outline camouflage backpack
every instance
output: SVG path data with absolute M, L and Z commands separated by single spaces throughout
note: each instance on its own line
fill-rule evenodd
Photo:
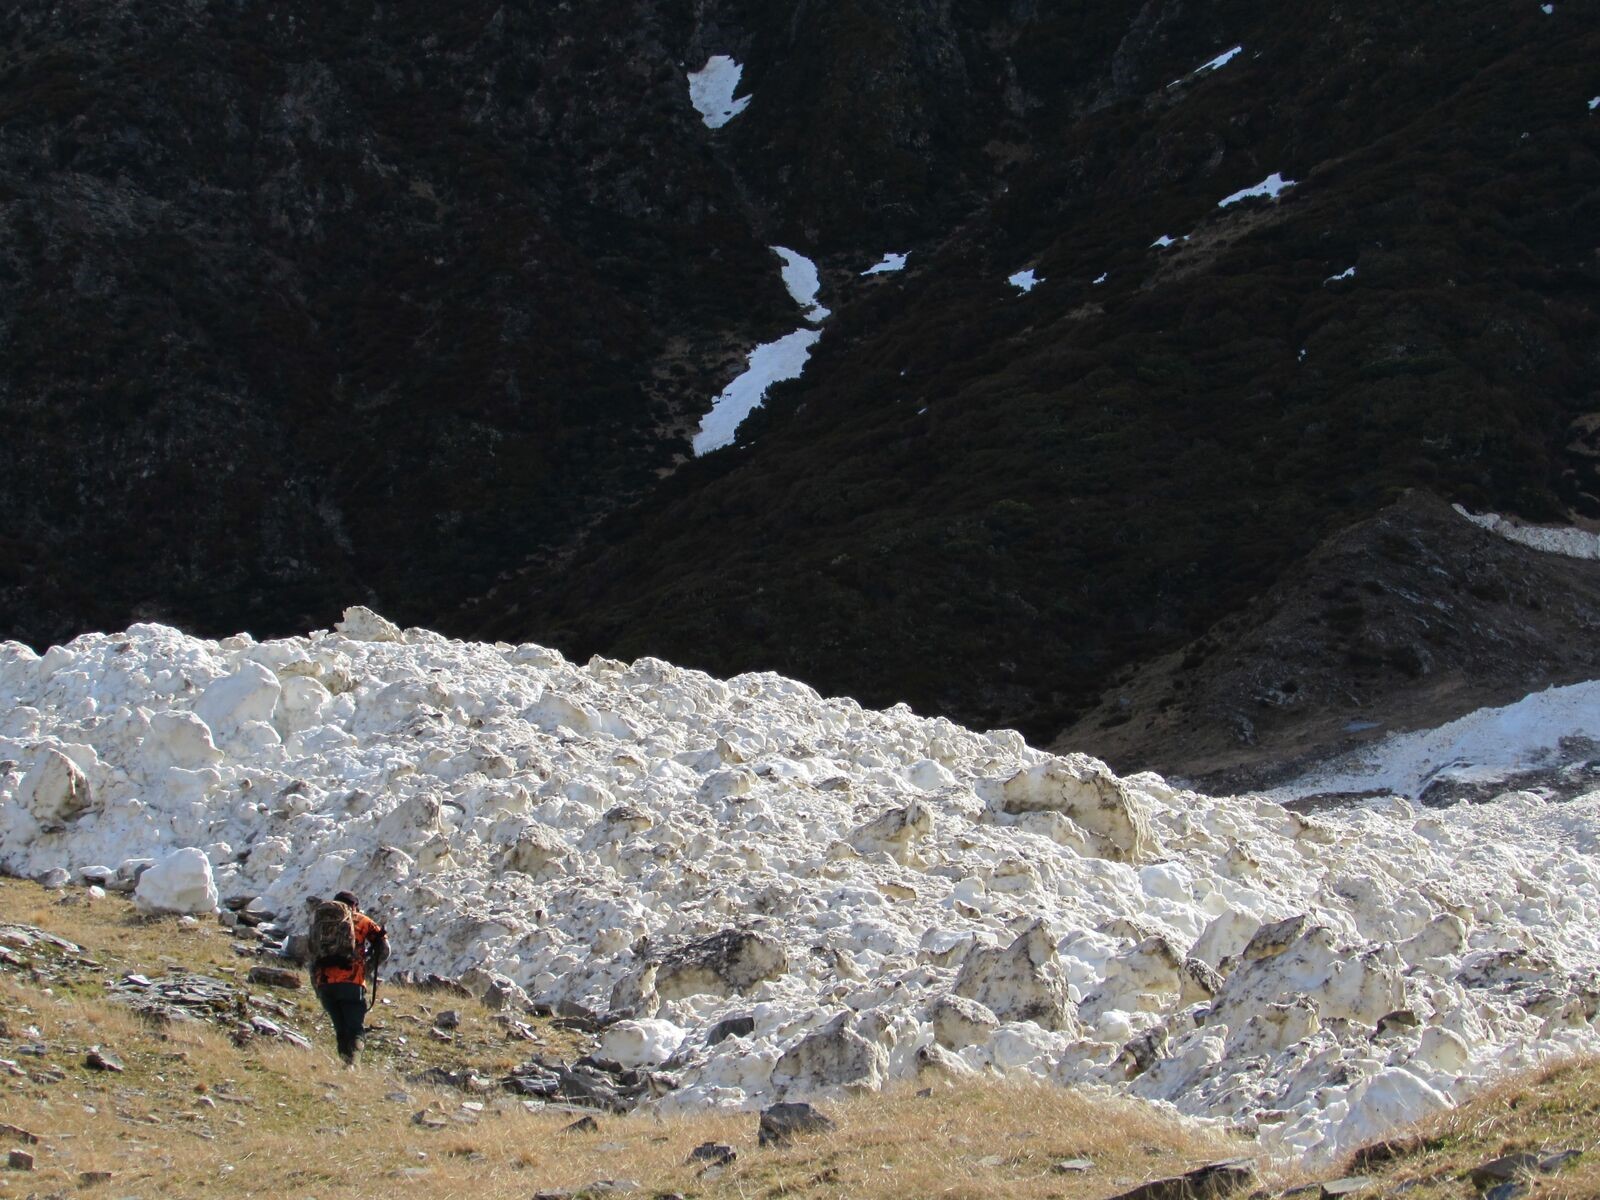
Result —
M 344 903 L 330 900 L 318 902 L 312 911 L 307 946 L 308 958 L 314 967 L 332 966 L 346 968 L 354 965 L 358 952 L 354 910 Z

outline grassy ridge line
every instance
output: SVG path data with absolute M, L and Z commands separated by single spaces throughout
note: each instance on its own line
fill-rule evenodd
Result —
M 194 1022 L 155 1027 L 107 997 L 103 983 L 132 970 L 155 976 L 169 968 L 240 977 L 249 962 L 234 955 L 226 932 L 210 924 L 185 932 L 174 919 L 142 919 L 121 898 L 49 893 L 30 883 L 0 879 L 0 911 L 83 945 L 106 969 L 102 972 L 0 972 L 0 1055 L 30 1073 L 54 1066 L 63 1078 L 44 1084 L 0 1070 L 0 1121 L 41 1135 L 33 1172 L 0 1170 L 0 1200 L 63 1193 L 125 1197 L 363 1197 L 466 1195 L 496 1200 L 614 1179 L 638 1181 L 640 1196 L 867 1198 L 945 1196 L 966 1200 L 1004 1196 L 1091 1200 L 1208 1161 L 1250 1151 L 1246 1144 L 1174 1119 L 1152 1106 L 1041 1087 L 986 1083 L 938 1086 L 925 1098 L 909 1087 L 827 1106 L 839 1129 L 780 1149 L 757 1149 L 753 1114 L 713 1113 L 671 1120 L 599 1116 L 596 1132 L 566 1134 L 571 1112 L 535 1112 L 501 1092 L 475 1096 L 407 1084 L 406 1077 L 435 1064 L 496 1075 L 532 1053 L 570 1058 L 585 1049 L 576 1035 L 530 1020 L 544 1045 L 509 1040 L 486 1009 L 468 1000 L 394 986 L 361 1066 L 347 1071 L 333 1058 L 330 1033 L 309 991 L 274 993 L 298 1009 L 294 1023 L 317 1040 L 312 1052 L 259 1039 L 237 1048 L 223 1029 Z M 1596 1149 L 1600 1110 L 1600 1064 L 1561 1067 L 1514 1081 L 1392 1143 L 1386 1162 L 1357 1164 L 1386 1182 L 1430 1180 L 1408 1194 L 1421 1198 L 1475 1196 L 1463 1172 L 1493 1155 L 1520 1149 Z M 1600 1162 L 1587 1156 L 1531 1196 L 1600 1196 Z M 733 1145 L 740 1158 L 721 1172 L 701 1175 L 685 1161 L 706 1140 Z M 121 1059 L 123 1074 L 97 1073 L 81 1065 L 91 1044 Z M 442 1007 L 462 1015 L 453 1043 L 439 1042 L 427 1032 Z M 1081 1156 L 1097 1164 L 1082 1175 L 1055 1174 L 1053 1163 Z M 444 1128 L 428 1129 L 411 1120 L 423 1108 L 444 1116 Z M 1269 1178 L 1276 1189 L 1305 1181 L 1280 1167 Z M 82 1175 L 109 1170 L 111 1180 L 84 1187 Z M 39 1041 L 48 1049 L 38 1058 L 18 1051 Z M 22 1145 L 0 1132 L 0 1151 Z

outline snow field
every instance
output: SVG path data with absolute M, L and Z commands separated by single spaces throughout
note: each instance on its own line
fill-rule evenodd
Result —
M 537 999 L 624 1017 L 605 1032 L 605 1052 L 677 1080 L 655 1107 L 746 1106 L 921 1076 L 993 1074 L 1102 1085 L 1259 1130 L 1266 1149 L 1323 1160 L 1467 1094 L 1497 1072 L 1600 1046 L 1600 869 L 1594 842 L 1600 794 L 1557 807 L 1517 793 L 1490 804 L 1423 813 L 1401 799 L 1322 818 L 1295 815 L 1262 798 L 1215 798 L 1175 789 L 1151 774 L 1117 778 L 1093 758 L 1043 754 L 1009 731 L 979 733 L 905 710 L 871 711 L 768 673 L 720 680 L 653 660 L 575 664 L 537 645 L 459 643 L 352 609 L 337 630 L 277 641 L 199 640 L 155 624 L 84 637 L 39 656 L 13 642 L 0 650 L 0 866 L 16 874 L 134 875 L 148 858 L 180 905 L 247 897 L 293 923 L 308 895 L 350 888 L 390 927 L 398 967 L 460 976 L 476 968 L 508 976 Z

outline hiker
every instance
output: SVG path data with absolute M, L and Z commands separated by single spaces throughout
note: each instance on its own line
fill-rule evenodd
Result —
M 315 990 L 334 1027 L 338 1053 L 347 1065 L 353 1065 L 364 1030 L 364 1018 L 367 1008 L 365 985 L 369 974 L 388 957 L 387 937 L 382 927 L 360 911 L 356 895 L 342 890 L 330 901 L 312 901 L 308 951 Z

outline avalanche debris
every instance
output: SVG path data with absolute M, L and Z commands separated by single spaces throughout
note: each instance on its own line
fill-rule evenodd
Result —
M 464 644 L 352 610 L 337 630 L 261 644 L 244 635 L 209 642 L 151 623 L 35 653 L 15 642 L 0 646 L 0 868 L 33 878 L 60 868 L 79 880 L 151 896 L 178 859 L 190 909 L 224 896 L 225 920 L 272 915 L 281 935 L 303 919 L 305 897 L 353 889 L 391 930 L 396 970 L 458 978 L 516 1005 L 525 997 L 602 1032 L 598 1058 L 569 1067 L 530 1061 L 512 1085 L 529 1096 L 580 1096 L 608 1108 L 764 1107 L 931 1074 L 990 1073 L 1105 1085 L 1259 1131 L 1264 1148 L 1324 1160 L 1466 1095 L 1498 1072 L 1600 1047 L 1600 870 L 1595 841 L 1600 793 L 1556 806 L 1524 793 L 1433 812 L 1396 798 L 1320 816 L 1297 815 L 1261 797 L 1215 798 L 1180 790 L 1149 774 L 1120 778 L 1089 757 L 1043 754 L 1009 731 L 978 733 L 903 708 L 874 712 L 768 673 L 721 680 L 651 659 L 573 663 L 539 645 Z M 112 985 L 133 1003 L 222 1015 L 242 994 L 229 984 L 176 977 Z M 287 1037 L 267 998 L 247 993 L 239 1033 Z

